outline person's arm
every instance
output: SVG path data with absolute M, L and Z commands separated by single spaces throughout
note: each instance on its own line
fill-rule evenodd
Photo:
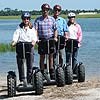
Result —
M 67 23 L 65 19 L 64 18 L 63 25 L 64 36 L 67 40 L 69 37 L 69 32 Z
M 36 30 L 33 28 L 32 41 L 32 45 L 34 46 L 38 39 L 37 36 L 37 30 Z
M 13 46 L 13 48 L 16 44 L 19 38 L 19 30 L 16 30 L 13 35 L 13 40 L 12 38 L 11 46 Z
M 54 40 L 57 41 L 58 34 L 56 21 L 54 19 L 54 26 L 53 24 L 54 34 Z
M 38 38 L 38 23 L 37 18 L 34 22 L 34 26 L 33 26 L 36 32 Z
M 77 39 L 79 43 L 78 46 L 80 47 L 81 46 L 82 38 L 82 30 L 80 25 L 78 23 L 77 26 L 78 28 Z
M 69 32 L 65 32 L 64 35 L 65 39 L 68 40 L 69 36 Z
M 56 29 L 54 32 L 54 40 L 57 41 L 57 39 L 58 33 Z

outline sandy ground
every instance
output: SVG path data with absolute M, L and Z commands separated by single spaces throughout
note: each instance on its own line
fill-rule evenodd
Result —
M 82 83 L 77 83 L 77 81 L 75 82 L 71 85 L 66 85 L 63 87 L 57 87 L 56 85 L 50 86 L 45 86 L 44 89 L 44 93 L 41 95 L 37 96 L 34 94 L 34 90 L 33 92 L 21 92 L 17 93 L 16 97 L 10 98 L 7 97 L 7 91 L 6 78 L 0 78 L 0 100 L 29 100 L 27 99 L 32 100 L 100 100 L 100 81 L 96 79 L 92 79 L 84 82 Z

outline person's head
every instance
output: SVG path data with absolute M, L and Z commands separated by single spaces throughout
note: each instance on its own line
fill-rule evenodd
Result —
M 71 23 L 74 23 L 75 21 L 76 14 L 72 12 L 71 11 L 68 15 L 68 18 Z
M 49 4 L 45 3 L 41 6 L 41 8 L 43 16 L 47 16 L 49 13 L 50 8 Z
M 59 5 L 55 5 L 53 8 L 54 13 L 54 17 L 60 16 L 59 15 L 61 11 L 61 6 Z
M 28 21 L 29 22 L 31 18 L 31 16 L 29 12 L 27 11 L 28 12 L 23 12 L 21 16 L 22 21 L 23 21 L 26 25 Z
M 23 12 L 21 16 L 22 22 L 21 26 L 22 25 L 31 27 L 33 26 L 29 24 L 31 24 L 30 19 L 31 19 L 31 15 L 28 11 L 24 11 L 26 12 Z

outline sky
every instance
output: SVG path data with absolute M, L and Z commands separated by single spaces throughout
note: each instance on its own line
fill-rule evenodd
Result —
M 0 0 L 0 10 L 4 10 L 4 8 L 10 8 L 14 10 L 16 9 L 21 10 L 26 10 L 30 11 L 35 10 L 39 10 L 41 9 L 41 5 L 44 3 L 48 3 L 52 9 L 53 7 L 53 6 L 57 4 L 61 5 L 62 9 L 64 10 L 68 9 L 69 10 L 89 10 L 100 9 L 100 0 Z

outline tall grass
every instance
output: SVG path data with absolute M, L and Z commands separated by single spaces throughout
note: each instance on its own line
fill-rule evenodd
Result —
M 21 16 L 0 16 L 0 19 L 21 19 Z M 35 19 L 39 16 L 41 15 L 32 15 L 31 18 L 34 19 Z
M 12 47 L 10 43 L 8 44 L 1 43 L 0 46 L 0 52 L 14 52 L 15 51 L 15 47 Z M 35 49 L 39 48 L 37 47 L 39 46 L 35 45 Z
M 0 52 L 6 52 L 10 51 L 11 52 L 15 51 L 15 47 L 14 49 L 10 44 L 6 44 L 2 43 L 0 45 Z
M 77 18 L 100 18 L 100 13 L 96 13 L 98 14 L 89 14 L 77 15 Z M 20 19 L 22 17 L 18 16 L 0 16 L 0 19 Z M 35 19 L 39 16 L 41 15 L 32 15 L 31 18 L 34 19 Z M 60 16 L 64 18 L 67 18 L 67 14 L 61 14 Z M 53 16 L 52 14 L 51 16 Z
M 89 14 L 77 15 L 76 18 L 100 18 L 100 13 L 96 14 Z M 63 14 L 60 15 L 60 16 L 66 19 L 67 17 L 67 15 Z

